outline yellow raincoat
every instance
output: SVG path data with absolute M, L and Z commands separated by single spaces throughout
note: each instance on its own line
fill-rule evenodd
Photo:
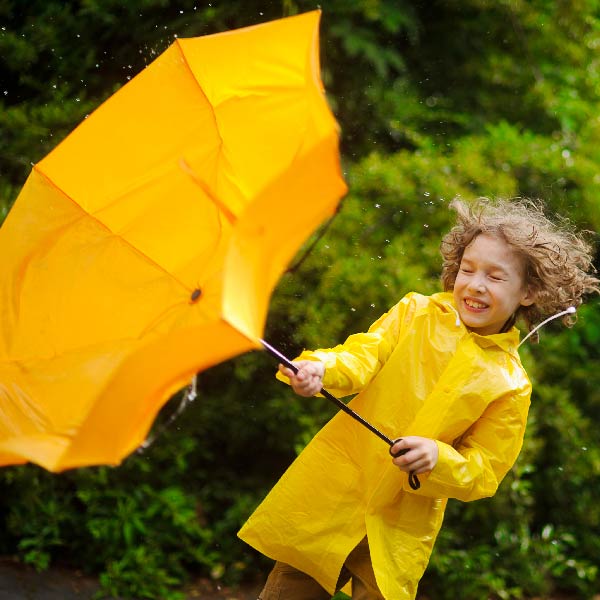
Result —
M 451 293 L 442 293 L 427 297 L 411 292 L 372 325 L 368 332 L 351 335 L 344 344 L 331 349 L 303 353 L 298 359 L 322 360 L 326 367 L 324 387 L 338 397 L 358 393 L 349 406 L 392 438 L 413 435 L 436 439 L 439 449 L 439 461 L 431 473 L 419 476 L 422 485 L 418 491 L 411 490 L 406 474 L 393 465 L 385 443 L 341 411 L 320 431 L 297 458 L 239 532 L 239 537 L 267 556 L 289 564 L 315 578 L 324 588 L 333 593 L 342 565 L 353 548 L 367 535 L 377 583 L 386 600 L 405 600 L 414 598 L 440 527 L 448 497 L 466 501 L 492 496 L 521 451 L 532 387 L 517 355 L 518 330 L 483 337 L 468 331 L 459 319 Z

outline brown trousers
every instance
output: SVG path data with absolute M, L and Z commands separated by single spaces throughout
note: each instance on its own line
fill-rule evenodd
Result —
M 331 595 L 312 578 L 308 575 L 284 563 L 276 562 L 260 595 L 258 600 L 331 600 Z M 352 581 L 352 600 L 385 600 L 377 586 L 371 563 L 367 538 L 365 537 L 350 554 L 346 560 L 337 583 L 337 590 L 341 589 L 348 581 Z

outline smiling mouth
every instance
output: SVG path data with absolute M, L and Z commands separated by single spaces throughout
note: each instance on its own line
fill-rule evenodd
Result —
M 488 307 L 488 305 L 474 300 L 468 299 L 464 299 L 464 302 L 466 306 L 472 309 L 479 310 L 480 310 L 484 309 Z

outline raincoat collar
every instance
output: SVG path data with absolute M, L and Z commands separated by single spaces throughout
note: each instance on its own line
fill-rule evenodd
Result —
M 470 331 L 460 319 L 452 293 L 448 292 L 433 294 L 431 297 L 434 303 L 439 306 L 442 311 L 447 312 L 451 312 L 455 321 L 456 327 L 468 333 L 480 347 L 487 348 L 497 346 L 511 355 L 518 355 L 518 348 L 520 333 L 518 329 L 514 326 L 507 332 L 483 336 L 474 332 Z

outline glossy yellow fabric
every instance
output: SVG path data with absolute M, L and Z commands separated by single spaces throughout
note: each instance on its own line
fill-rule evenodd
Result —
M 103 104 L 42 161 L 35 165 L 0 233 L 0 465 L 31 461 L 53 471 L 89 464 L 117 464 L 143 441 L 158 410 L 195 372 L 258 345 L 272 288 L 302 242 L 334 210 L 345 188 L 339 165 L 338 127 L 326 103 L 319 73 L 318 25 L 321 14 L 317 11 L 248 28 L 199 38 L 177 40 L 160 57 Z
M 365 333 L 356 334 L 334 349 L 303 353 L 299 358 L 325 361 L 324 388 L 341 397 L 358 392 L 349 405 L 391 438 L 413 435 L 435 438 L 439 447 L 439 462 L 430 474 L 420 475 L 421 488 L 413 492 L 404 473 L 393 465 L 385 443 L 347 415 L 340 411 L 311 441 L 239 532 L 241 538 L 271 558 L 287 563 L 313 576 L 332 593 L 346 555 L 367 535 L 377 582 L 384 596 L 390 600 L 413 599 L 441 524 L 448 497 L 469 501 L 493 495 L 521 449 L 532 388 L 518 356 L 518 330 L 483 337 L 469 332 L 458 318 L 451 294 L 443 293 L 427 297 L 413 293 L 406 296 Z

